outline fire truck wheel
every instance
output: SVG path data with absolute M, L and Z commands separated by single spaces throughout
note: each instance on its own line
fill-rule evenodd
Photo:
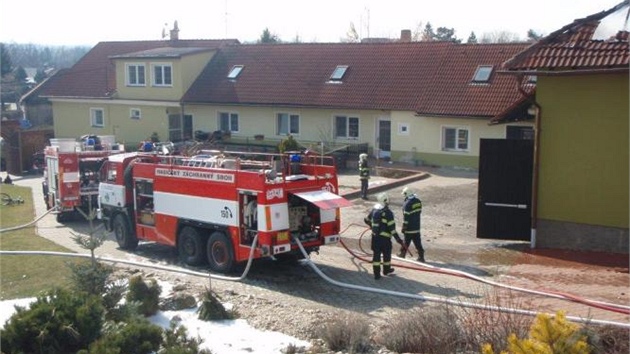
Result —
M 116 240 L 120 248 L 126 250 L 132 250 L 136 248 L 138 244 L 138 239 L 132 234 L 127 220 L 123 214 L 117 214 L 113 220 L 113 229 Z
M 207 244 L 207 255 L 210 267 L 213 271 L 224 273 L 228 273 L 232 268 L 234 264 L 234 258 L 233 249 L 230 241 L 224 233 L 217 231 L 211 234 Z
M 178 252 L 180 260 L 189 265 L 200 265 L 205 263 L 204 244 L 204 240 L 196 228 L 187 226 L 181 230 L 178 239 Z

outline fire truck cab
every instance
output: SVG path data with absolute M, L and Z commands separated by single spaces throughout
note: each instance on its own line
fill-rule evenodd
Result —
M 66 220 L 79 209 L 86 211 L 91 207 L 96 209 L 97 203 L 99 176 L 99 170 L 110 155 L 124 152 L 124 146 L 120 144 L 115 144 L 113 137 L 109 136 L 85 136 L 79 139 L 51 139 L 51 145 L 46 147 L 44 151 L 45 168 L 42 186 L 44 199 L 47 209 L 56 208 L 56 216 L 58 223 Z
M 110 156 L 102 170 L 99 192 L 99 217 L 103 220 L 106 229 L 113 232 L 121 249 L 135 249 L 141 239 L 176 247 L 180 260 L 189 265 L 209 264 L 211 269 L 218 272 L 229 272 L 235 265 L 247 261 L 253 246 L 253 258 L 293 256 L 299 257 L 301 253 L 294 239 L 298 238 L 308 252 L 317 251 L 320 246 L 338 242 L 340 230 L 340 208 L 349 205 L 349 201 L 338 195 L 338 181 L 333 159 L 329 157 L 311 156 L 302 153 L 268 154 L 205 151 L 193 157 L 174 156 L 137 152 Z

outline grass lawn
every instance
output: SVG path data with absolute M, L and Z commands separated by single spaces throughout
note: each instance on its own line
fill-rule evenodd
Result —
M 0 300 L 32 297 L 55 286 L 69 286 L 71 272 L 66 262 L 77 262 L 82 260 L 52 256 L 0 255 Z M 30 188 L 12 185 L 0 184 L 0 192 L 8 193 L 12 197 L 22 196 L 24 204 L 6 205 L 0 205 L 0 230 L 27 224 L 34 220 L 35 214 L 32 196 Z M 13 250 L 72 252 L 67 249 L 37 235 L 35 226 L 30 226 L 0 233 L 0 249 L 4 251 Z

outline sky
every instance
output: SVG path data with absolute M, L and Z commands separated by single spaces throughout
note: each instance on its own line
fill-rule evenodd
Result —
M 76 46 L 81 45 L 92 46 L 102 41 L 160 40 L 164 28 L 170 29 L 178 21 L 180 39 L 237 39 L 243 43 L 256 42 L 266 27 L 283 41 L 292 42 L 298 38 L 302 42 L 338 42 L 345 37 L 352 23 L 361 37 L 399 38 L 402 29 L 418 30 L 430 22 L 433 28 L 443 27 L 455 29 L 455 36 L 465 41 L 473 30 L 478 39 L 486 33 L 510 32 L 525 40 L 528 29 L 546 35 L 578 19 L 613 7 L 623 0 L 531 0 L 527 1 L 505 0 L 319 0 L 315 1 L 295 0 L 174 0 L 170 1 L 136 0 L 81 1 L 77 0 L 28 0 L 24 1 L 3 1 L 0 5 L 0 42 L 9 43 Z
M 149 317 L 149 321 L 165 329 L 169 328 L 170 320 L 176 316 L 183 320 L 179 323 L 187 328 L 188 337 L 196 338 L 199 336 L 205 341 L 200 345 L 200 349 L 210 349 L 213 353 L 230 354 L 259 354 L 280 353 L 291 344 L 297 347 L 309 347 L 310 343 L 278 332 L 266 331 L 260 331 L 250 326 L 244 319 L 217 321 L 210 322 L 197 320 L 196 308 L 179 311 L 159 311 L 156 315 Z M 29 304 L 36 300 L 34 297 L 21 299 L 0 301 L 0 327 L 4 327 L 5 323 L 15 312 L 15 305 L 27 308 Z M 166 282 L 159 281 L 163 296 L 172 290 L 172 285 Z M 224 304 L 227 309 L 231 304 Z

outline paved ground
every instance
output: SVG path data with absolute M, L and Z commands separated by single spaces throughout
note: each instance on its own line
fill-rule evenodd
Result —
M 353 206 L 342 209 L 342 243 L 355 252 L 354 257 L 341 245 L 323 247 L 319 254 L 312 254 L 312 260 L 324 274 L 338 282 L 422 296 L 434 302 L 446 300 L 467 303 L 488 304 L 489 299 L 498 296 L 504 301 L 501 306 L 553 313 L 558 310 L 565 310 L 569 316 L 624 323 L 629 323 L 630 316 L 564 300 L 499 288 L 467 278 L 443 274 L 442 269 L 466 272 L 487 281 L 497 282 L 515 287 L 573 295 L 579 300 L 587 298 L 595 301 L 629 305 L 628 256 L 540 250 L 531 250 L 526 243 L 476 239 L 476 173 L 460 170 L 417 168 L 424 177 L 408 183 L 419 192 L 424 204 L 423 219 L 423 242 L 426 249 L 427 266 L 399 263 L 395 277 L 386 277 L 377 283 L 372 278 L 369 260 L 360 250 L 369 248 L 362 218 L 375 202 L 373 194 L 368 201 L 353 198 Z M 369 293 L 337 286 L 324 280 L 304 263 L 290 267 L 267 261 L 259 261 L 255 265 L 243 283 L 216 282 L 220 286 L 261 297 L 289 299 L 294 305 L 313 310 L 321 308 L 353 310 L 383 318 L 391 311 L 409 309 L 424 303 L 417 299 Z M 167 265 L 178 263 L 170 248 L 142 243 L 135 253 L 120 251 L 110 234 L 110 239 L 96 251 L 98 255 Z M 59 224 L 51 214 L 37 223 L 39 234 L 77 252 L 84 252 L 70 238 L 70 232 L 87 233 L 87 224 L 79 222 Z M 395 178 L 372 176 L 370 189 L 388 188 L 394 211 L 402 204 L 399 185 L 402 177 Z M 45 213 L 40 186 L 41 178 L 14 178 L 16 184 L 33 187 L 37 216 Z M 339 177 L 340 192 L 350 198 L 355 195 L 360 182 L 353 170 Z

